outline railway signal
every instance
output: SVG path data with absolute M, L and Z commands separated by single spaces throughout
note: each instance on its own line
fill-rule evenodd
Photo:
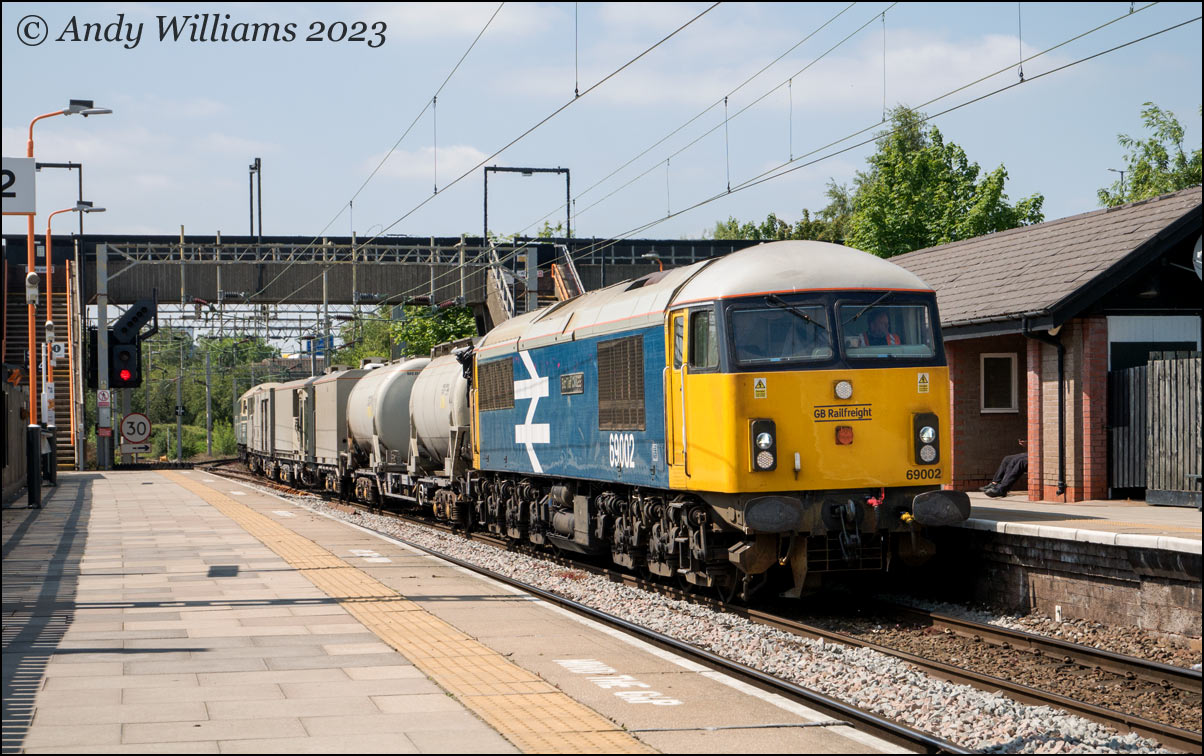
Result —
M 142 385 L 141 362 L 141 340 L 135 339 L 134 343 L 130 344 L 115 343 L 110 345 L 109 374 L 109 383 L 111 388 L 135 388 Z

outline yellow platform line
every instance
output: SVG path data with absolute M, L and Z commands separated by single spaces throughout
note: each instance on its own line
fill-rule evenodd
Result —
M 656 752 L 598 713 L 439 618 L 307 538 L 219 492 L 176 472 L 161 471 L 162 475 L 202 498 L 266 545 L 374 633 L 521 750 L 530 753 L 652 753 Z

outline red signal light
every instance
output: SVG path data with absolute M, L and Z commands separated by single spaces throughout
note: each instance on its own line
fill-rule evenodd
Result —
M 119 376 L 120 380 L 124 382 L 128 382 L 132 377 L 132 372 L 128 369 L 121 369 L 119 372 Z

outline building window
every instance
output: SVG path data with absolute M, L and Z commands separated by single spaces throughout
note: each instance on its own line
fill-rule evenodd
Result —
M 478 404 L 481 411 L 505 409 L 510 409 L 514 407 L 514 374 L 512 357 L 486 363 L 478 363 L 477 369 L 478 385 Z
M 980 384 L 981 412 L 986 413 L 1001 413 L 1018 412 L 1016 353 L 985 353 L 980 355 Z
M 597 349 L 599 430 L 645 430 L 644 386 L 644 357 L 642 336 L 634 336 L 599 343 Z

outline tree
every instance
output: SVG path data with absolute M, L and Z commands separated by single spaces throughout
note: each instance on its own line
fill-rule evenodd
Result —
M 1146 102 L 1141 114 L 1150 137 L 1146 139 L 1137 139 L 1125 134 L 1118 134 L 1118 143 L 1129 151 L 1125 158 L 1126 167 L 1122 179 L 1097 191 L 1101 206 L 1112 207 L 1157 196 L 1201 184 L 1202 171 L 1201 148 L 1197 147 L 1189 156 L 1183 148 L 1184 131 L 1173 112 L 1162 110 L 1152 102 Z
M 1043 195 L 1037 194 L 1010 205 L 1003 190 L 1008 174 L 1003 164 L 980 178 L 980 166 L 970 161 L 960 146 L 947 142 L 935 126 L 924 127 L 924 115 L 901 105 L 891 112 L 891 129 L 879 135 L 877 151 L 867 159 L 870 168 L 857 174 L 846 240 L 850 245 L 884 257 L 1043 221 Z
M 423 356 L 429 354 L 431 348 L 439 344 L 475 335 L 476 331 L 475 320 L 470 309 L 466 307 L 444 307 L 432 312 L 429 307 L 409 305 L 405 309 L 405 318 L 392 324 L 392 336 L 396 343 L 401 344 L 403 354 L 409 356 Z
M 817 240 L 842 244 L 851 206 L 847 187 L 830 180 L 826 192 L 829 202 L 813 220 L 811 210 L 803 209 L 801 219 L 793 224 L 778 218 L 775 213 L 770 213 L 762 224 L 742 223 L 734 217 L 716 223 L 711 236 L 716 239 L 745 239 L 769 241 L 786 240 Z
M 382 305 L 373 313 L 362 314 L 339 329 L 339 337 L 344 345 L 331 353 L 331 363 L 358 367 L 364 358 L 375 358 L 390 359 L 392 341 L 390 329 L 391 324 L 390 320 L 392 307 Z
M 362 359 L 372 357 L 388 359 L 395 345 L 399 347 L 402 357 L 429 355 L 431 349 L 436 345 L 475 335 L 476 331 L 475 320 L 469 308 L 456 306 L 435 308 L 425 305 L 404 305 L 404 318 L 393 320 L 393 306 L 381 306 L 375 313 L 358 318 L 342 328 L 339 334 L 345 345 L 333 353 L 333 364 L 359 365 Z
M 830 202 L 814 217 L 805 209 L 801 220 L 791 226 L 771 214 L 763 224 L 743 223 L 732 217 L 715 225 L 714 239 L 812 239 L 850 245 L 883 257 L 1042 221 L 1043 198 L 1039 193 L 1010 205 L 1003 190 L 1008 174 L 1002 165 L 980 178 L 981 168 L 969 160 L 960 146 L 946 142 L 937 127 L 924 128 L 924 114 L 902 106 L 891 112 L 891 128 L 879 135 L 876 152 L 868 158 L 868 170 L 856 174 L 853 190 L 830 179 L 825 195 Z

